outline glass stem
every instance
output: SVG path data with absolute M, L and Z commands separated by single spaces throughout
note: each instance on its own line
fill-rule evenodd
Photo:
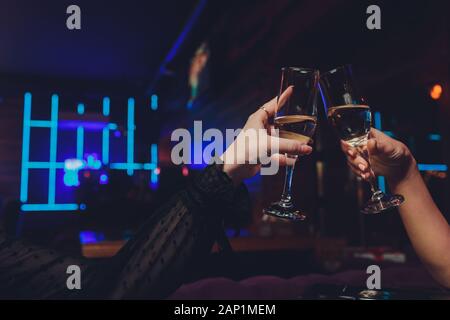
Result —
M 358 146 L 356 146 L 356 149 L 363 159 L 366 160 L 370 174 L 368 181 L 372 194 L 372 198 L 376 198 L 381 196 L 383 192 L 379 189 L 378 185 L 377 180 L 373 171 L 372 172 L 368 151 L 364 144 Z
M 286 154 L 287 159 L 293 159 L 293 164 L 287 164 L 286 167 L 286 171 L 284 187 L 283 192 L 281 198 L 281 202 L 290 204 L 292 199 L 291 192 L 292 180 L 295 164 L 297 157 L 296 155 L 290 155 Z

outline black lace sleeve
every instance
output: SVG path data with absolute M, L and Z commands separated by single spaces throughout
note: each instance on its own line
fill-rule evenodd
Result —
M 15 297 L 26 298 L 164 298 L 175 290 L 183 281 L 187 272 L 197 267 L 210 252 L 211 248 L 221 231 L 223 220 L 227 210 L 222 208 L 232 208 L 238 204 L 243 208 L 234 208 L 238 211 L 247 210 L 248 206 L 247 194 L 242 188 L 235 188 L 227 175 L 221 171 L 220 167 L 212 165 L 207 167 L 190 185 L 153 213 L 136 234 L 120 251 L 114 258 L 100 263 L 95 263 L 85 259 L 75 259 L 47 250 L 6 239 L 4 234 L 0 234 L 0 296 L 7 298 Z M 66 284 L 67 278 L 66 269 L 70 264 L 81 266 L 82 290 L 68 290 Z

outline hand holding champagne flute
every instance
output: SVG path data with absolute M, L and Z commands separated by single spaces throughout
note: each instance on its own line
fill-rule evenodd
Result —
M 392 195 L 383 193 L 377 186 L 376 178 L 370 167 L 369 154 L 367 148 L 368 137 L 371 127 L 371 113 L 370 108 L 367 103 L 358 93 L 355 87 L 351 68 L 350 64 L 333 70 L 321 75 L 320 86 L 326 113 L 330 123 L 334 128 L 339 138 L 362 157 L 367 161 L 369 174 L 367 178 L 370 185 L 372 194 L 370 199 L 361 212 L 367 214 L 374 214 L 379 213 L 393 207 L 397 207 L 403 203 L 404 199 L 402 195 Z
M 275 128 L 279 130 L 279 134 L 280 138 L 295 140 L 301 142 L 311 144 L 313 135 L 315 131 L 317 119 L 317 95 L 319 75 L 318 71 L 311 69 L 291 67 L 282 68 L 282 77 L 277 109 L 274 121 Z M 292 199 L 291 191 L 294 166 L 297 159 L 297 155 L 285 154 L 286 158 L 289 160 L 286 166 L 286 174 L 283 192 L 280 201 L 272 203 L 269 207 L 263 210 L 265 214 L 281 218 L 292 220 L 303 220 L 306 218 L 305 214 L 295 208 Z M 291 94 L 286 97 L 283 93 L 290 88 Z

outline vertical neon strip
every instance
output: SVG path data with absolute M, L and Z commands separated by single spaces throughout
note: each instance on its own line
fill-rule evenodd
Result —
M 102 134 L 102 160 L 103 164 L 108 164 L 109 162 L 109 127 L 107 126 L 103 129 Z
M 379 130 L 381 130 L 381 125 L 382 127 L 381 120 L 381 116 L 380 112 L 374 112 L 374 127 Z
M 83 103 L 79 103 L 77 107 L 77 112 L 79 115 L 83 115 L 85 111 L 85 107 Z
M 156 111 L 158 108 L 158 96 L 155 94 L 154 93 L 151 97 L 151 110 Z
M 381 131 L 382 130 L 381 113 L 379 112 L 374 112 L 374 127 L 379 130 Z M 378 185 L 379 189 L 383 192 L 386 192 L 386 187 L 385 180 L 384 176 L 379 176 L 377 177 Z
M 30 128 L 31 112 L 32 94 L 28 92 L 24 94 L 24 104 L 23 127 L 22 154 L 21 180 L 20 199 L 22 202 L 26 202 L 28 198 L 28 164 L 29 158 L 30 136 Z
M 51 98 L 51 117 L 50 140 L 50 158 L 49 162 L 52 164 L 56 164 L 57 146 L 57 140 L 58 118 L 58 95 L 53 94 Z M 49 177 L 48 200 L 48 204 L 55 204 L 55 198 L 56 176 L 56 169 L 53 165 L 49 170 Z
M 103 115 L 105 116 L 109 116 L 110 114 L 110 98 L 108 97 L 104 97 L 103 100 Z
M 157 144 L 152 144 L 151 147 L 151 163 L 154 165 L 152 170 L 151 171 L 151 177 L 150 175 L 151 184 L 153 185 L 158 183 L 158 175 L 155 174 L 155 169 L 157 168 L 158 164 L 158 148 Z
M 384 176 L 378 176 L 378 185 L 381 191 L 385 192 L 386 188 L 385 180 Z
M 133 175 L 133 169 L 132 165 L 134 162 L 134 112 L 135 102 L 133 98 L 129 98 L 128 101 L 128 116 L 127 131 L 128 129 L 127 136 L 127 161 L 128 165 L 127 174 L 129 175 Z
M 76 158 L 80 160 L 83 160 L 84 146 L 84 129 L 82 126 L 78 126 L 80 127 L 77 127 L 77 147 Z

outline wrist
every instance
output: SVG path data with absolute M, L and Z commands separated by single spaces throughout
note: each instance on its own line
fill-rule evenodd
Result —
M 396 190 L 402 189 L 404 185 L 412 185 L 411 181 L 418 179 L 416 178 L 421 178 L 420 172 L 419 171 L 417 167 L 417 163 L 415 159 L 412 155 L 410 155 L 406 165 L 407 166 L 403 174 L 399 177 L 387 178 L 388 183 L 390 187 L 393 192 L 397 192 Z

